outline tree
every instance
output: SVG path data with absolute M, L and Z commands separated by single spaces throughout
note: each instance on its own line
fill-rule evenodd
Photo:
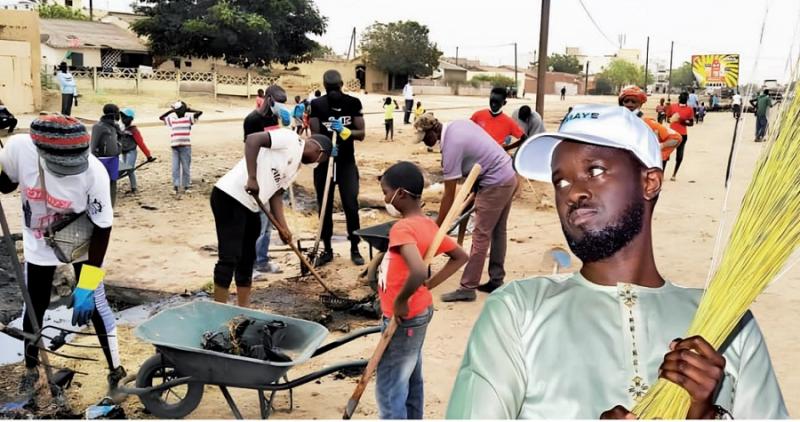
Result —
M 674 88 L 687 88 L 691 87 L 695 83 L 695 79 L 694 75 L 692 71 L 692 65 L 688 62 L 684 62 L 680 67 L 672 71 L 671 82 L 671 86 Z
M 59 19 L 78 20 L 87 21 L 91 19 L 88 16 L 78 9 L 64 6 L 54 3 L 50 4 L 42 4 L 38 6 L 39 17 L 45 19 Z
M 317 59 L 329 57 L 335 57 L 336 55 L 335 51 L 330 46 L 321 44 L 311 52 L 312 58 Z
M 548 67 L 552 67 L 553 71 L 574 74 L 578 74 L 583 71 L 583 67 L 576 57 L 554 53 L 548 59 Z
M 443 52 L 438 50 L 437 45 L 429 40 L 429 28 L 414 21 L 399 21 L 386 24 L 377 22 L 366 28 L 362 36 L 360 47 L 364 54 L 366 62 L 387 73 L 414 76 L 430 76 L 438 66 L 438 62 Z
M 470 83 L 474 86 L 479 86 L 482 82 L 486 82 L 490 83 L 492 87 L 499 87 L 504 88 L 515 87 L 515 80 L 510 77 L 498 74 L 489 75 L 485 74 L 480 74 L 482 75 L 477 75 L 470 79 Z
M 608 81 L 616 91 L 619 91 L 623 86 L 632 84 L 641 85 L 643 82 L 643 75 L 639 66 L 621 59 L 614 59 L 600 75 L 600 76 Z
M 595 88 L 589 92 L 593 95 L 612 95 L 616 94 L 616 93 L 612 84 L 607 78 L 600 76 L 595 80 Z
M 141 36 L 147 36 L 151 53 L 158 56 L 187 56 L 205 58 L 223 58 L 227 63 L 245 66 L 268 66 L 275 61 L 282 64 L 311 61 L 314 51 L 319 48 L 319 44 L 307 37 L 311 34 L 322 35 L 326 28 L 326 18 L 322 17 L 312 0 L 172 0 L 168 1 L 147 0 L 145 5 L 135 7 L 136 12 L 147 17 L 132 23 L 132 29 Z

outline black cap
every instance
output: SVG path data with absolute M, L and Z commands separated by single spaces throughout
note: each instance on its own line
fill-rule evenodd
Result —
M 320 134 L 314 134 L 310 137 L 321 146 L 323 152 L 328 156 L 330 156 L 332 151 L 333 147 L 332 141 L 327 136 Z

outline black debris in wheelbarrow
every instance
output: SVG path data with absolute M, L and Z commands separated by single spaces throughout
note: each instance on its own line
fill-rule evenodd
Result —
M 201 343 L 202 349 L 242 356 L 273 362 L 290 362 L 291 358 L 279 347 L 286 334 L 287 324 L 282 321 L 261 319 L 239 315 L 230 320 L 223 328 L 215 331 L 207 331 L 203 333 Z

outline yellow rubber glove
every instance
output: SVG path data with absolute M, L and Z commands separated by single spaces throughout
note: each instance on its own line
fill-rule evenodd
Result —
M 103 280 L 106 272 L 102 269 L 91 265 L 84 264 L 82 267 L 77 288 L 94 291 Z
M 339 134 L 339 137 L 343 140 L 347 140 L 351 135 L 352 133 L 350 129 L 346 127 L 345 126 Z

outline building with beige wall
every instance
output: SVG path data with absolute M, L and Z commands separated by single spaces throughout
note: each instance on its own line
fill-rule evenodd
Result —
M 34 10 L 26 10 L 0 9 L 0 97 L 11 111 L 17 113 L 31 112 L 42 109 L 40 72 L 41 62 L 39 22 L 38 13 Z

